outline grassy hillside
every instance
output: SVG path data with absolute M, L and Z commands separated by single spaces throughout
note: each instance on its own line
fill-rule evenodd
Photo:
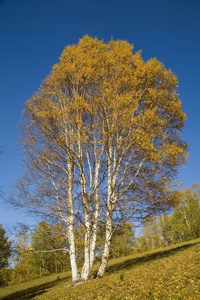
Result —
M 85 283 L 72 287 L 67 287 L 70 283 L 70 273 L 65 273 L 31 281 L 17 286 L 11 286 L 0 289 L 0 299 L 5 300 L 16 300 L 35 299 L 39 300 L 86 299 L 141 299 L 196 299 L 200 299 L 200 240 L 197 240 L 163 249 L 152 252 L 147 252 L 143 254 L 112 260 L 109 263 L 108 269 L 103 278 L 91 280 Z

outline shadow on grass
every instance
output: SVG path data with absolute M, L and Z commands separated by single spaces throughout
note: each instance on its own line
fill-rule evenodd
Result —
M 47 290 L 54 287 L 60 283 L 61 282 L 65 281 L 71 277 L 65 277 L 65 278 L 57 280 L 47 283 L 42 284 L 29 288 L 19 291 L 13 293 L 9 295 L 4 297 L 0 297 L 0 300 L 25 300 L 32 299 L 36 296 L 40 295 L 46 292 L 47 292 Z
M 182 250 L 188 248 L 192 246 L 200 243 L 200 242 L 196 242 L 195 244 L 194 242 L 190 244 L 182 245 L 178 246 L 172 249 L 163 249 L 159 251 L 157 251 L 153 253 L 147 253 L 145 256 L 145 252 L 141 257 L 137 257 L 132 259 L 128 259 L 123 262 L 118 263 L 108 267 L 106 271 L 106 273 L 111 273 L 123 270 L 124 269 L 128 269 L 126 270 L 133 268 L 134 265 L 143 264 L 144 262 L 151 261 L 155 259 L 157 259 L 173 255 Z

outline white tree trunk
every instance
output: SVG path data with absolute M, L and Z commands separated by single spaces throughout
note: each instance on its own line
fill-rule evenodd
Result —
M 85 244 L 84 255 L 85 253 L 84 264 L 82 270 L 81 278 L 84 280 L 87 280 L 90 275 L 90 223 L 89 214 L 86 214 L 85 217 Z
M 105 272 L 107 266 L 109 255 L 111 242 L 112 234 L 112 219 L 110 214 L 108 211 L 107 215 L 106 226 L 106 234 L 104 250 L 103 252 L 101 264 L 97 273 L 97 277 L 102 277 Z
M 72 282 L 77 282 L 80 278 L 80 274 L 77 266 L 76 259 L 75 243 L 74 230 L 72 225 L 69 225 L 68 230 L 68 237 L 70 253 L 70 259 L 72 274 Z M 70 219 L 72 220 L 72 218 L 70 218 L 69 217 L 69 221 L 70 223 Z
M 106 229 L 105 244 L 100 267 L 97 273 L 97 277 L 102 277 L 105 272 L 107 266 L 109 255 L 111 241 L 112 235 L 112 211 L 113 213 L 112 204 L 113 195 L 112 184 L 112 143 L 110 139 L 110 141 L 108 151 L 108 157 L 107 155 L 108 163 L 108 199 L 107 206 L 106 225 Z
M 101 158 L 96 165 L 97 165 L 95 171 L 94 187 L 95 191 L 95 199 L 96 203 L 95 207 L 94 218 L 93 222 L 91 238 L 90 245 L 90 272 L 91 272 L 93 267 L 95 256 L 95 252 L 97 236 L 97 232 L 99 219 L 99 210 L 100 204 L 98 186 L 98 180 L 100 164 L 100 163 Z M 97 163 L 97 158 L 96 161 Z
M 96 241 L 97 239 L 97 231 L 98 221 L 98 217 L 97 215 L 97 219 L 94 220 L 93 228 L 92 229 L 92 233 L 90 245 L 90 272 L 91 272 L 93 267 L 95 256 Z
M 80 274 L 77 266 L 76 259 L 75 241 L 74 226 L 74 215 L 73 196 L 73 175 L 74 177 L 73 170 L 73 164 L 70 162 L 68 162 L 68 173 L 69 171 L 68 178 L 68 221 L 67 219 L 68 225 L 68 237 L 70 252 L 70 259 L 72 274 L 72 281 L 73 283 L 78 281 L 80 278 Z

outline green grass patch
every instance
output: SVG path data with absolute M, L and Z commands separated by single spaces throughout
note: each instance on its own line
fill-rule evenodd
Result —
M 100 279 L 92 279 L 82 284 L 72 287 L 68 286 L 71 281 L 69 272 L 50 276 L 25 283 L 0 289 L 0 299 L 7 300 L 12 299 L 19 300 L 31 299 L 44 300 L 81 299 L 79 300 L 90 299 L 131 299 L 135 300 L 140 299 L 155 299 L 153 300 L 170 299 L 200 299 L 200 239 L 193 241 L 141 254 L 110 260 L 106 274 Z M 97 271 L 98 266 L 94 267 Z M 59 276 L 59 281 L 56 277 Z
M 67 283 L 70 284 L 71 282 L 71 272 L 69 271 L 44 277 L 31 280 L 27 282 L 15 285 L 10 285 L 6 287 L 2 288 L 0 288 L 0 299 L 9 300 L 17 300 L 35 299 L 36 296 L 46 293 L 46 292 L 64 285 Z

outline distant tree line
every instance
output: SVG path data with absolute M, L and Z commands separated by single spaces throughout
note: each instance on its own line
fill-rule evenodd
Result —
M 179 243 L 186 241 L 192 240 L 200 237 L 200 195 L 199 184 L 193 184 L 191 189 L 187 188 L 182 191 L 175 191 L 174 196 L 174 202 L 175 204 L 172 210 L 171 214 L 164 214 L 160 216 L 155 216 L 147 220 L 142 230 L 142 236 L 136 239 L 136 246 L 138 251 L 142 251 L 153 250 L 161 247 Z

